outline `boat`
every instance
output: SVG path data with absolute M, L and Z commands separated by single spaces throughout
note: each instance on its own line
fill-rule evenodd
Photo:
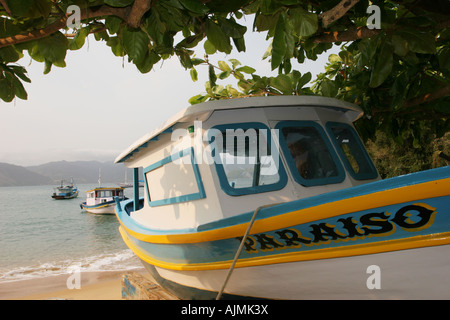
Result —
M 64 186 L 65 182 L 64 180 L 61 180 L 61 185 L 55 188 L 53 193 L 51 197 L 54 199 L 58 200 L 67 199 L 72 199 L 78 197 L 79 192 L 78 188 L 74 185 L 73 179 L 72 178 L 70 183 Z
M 116 184 L 123 188 L 129 188 L 133 187 L 133 183 L 129 182 L 128 183 L 127 174 L 127 170 L 125 170 L 125 177 L 124 182 L 119 182 Z M 144 187 L 143 180 L 139 180 L 139 187 Z
M 124 188 L 120 187 L 98 187 L 90 190 L 86 191 L 86 201 L 80 204 L 80 208 L 90 213 L 99 214 L 115 214 L 114 208 L 116 204 L 116 198 L 120 201 L 127 199 L 124 195 Z
M 115 212 L 119 222 L 119 231 L 125 243 L 140 259 L 153 280 L 181 299 L 450 299 L 450 170 L 448 166 L 382 180 L 352 123 L 364 114 L 358 106 L 336 99 L 314 96 L 280 96 L 243 98 L 214 101 L 193 105 L 181 111 L 161 126 L 138 140 L 120 154 L 114 161 L 134 170 L 134 194 L 130 199 L 116 202 Z M 142 196 L 138 187 L 138 171 L 141 167 L 145 185 Z

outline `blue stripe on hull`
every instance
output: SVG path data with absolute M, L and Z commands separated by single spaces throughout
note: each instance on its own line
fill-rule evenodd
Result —
M 383 247 L 393 241 L 450 232 L 450 214 L 448 206 L 450 196 L 428 199 L 421 202 L 405 203 L 342 215 L 331 218 L 262 233 L 250 235 L 239 259 L 250 259 L 274 257 L 279 255 L 314 252 L 324 249 L 343 249 L 358 245 L 369 245 L 378 244 Z M 182 265 L 189 265 L 228 262 L 233 259 L 241 240 L 240 238 L 231 238 L 207 242 L 180 244 L 170 244 L 150 243 L 129 237 L 136 247 L 146 255 L 152 259 L 166 263 Z

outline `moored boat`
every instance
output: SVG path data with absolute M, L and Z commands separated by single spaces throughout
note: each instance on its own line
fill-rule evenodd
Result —
M 115 200 L 116 196 L 119 201 L 126 199 L 124 195 L 124 188 L 120 187 L 98 187 L 93 189 L 86 191 L 86 201 L 80 204 L 80 207 L 90 213 L 99 214 L 114 214 Z
M 194 105 L 182 111 L 158 129 L 143 137 L 117 157 L 116 162 L 135 169 L 134 198 L 116 203 L 116 214 L 120 224 L 120 232 L 126 244 L 141 260 L 153 278 L 168 290 L 183 299 L 246 298 L 281 299 L 449 299 L 450 293 L 450 166 L 388 179 L 382 181 L 352 124 L 363 113 L 357 106 L 330 98 L 307 96 L 282 96 L 223 100 Z M 143 168 L 145 187 L 143 196 L 139 195 L 137 168 Z
M 61 185 L 55 188 L 53 193 L 51 197 L 56 200 L 71 199 L 78 197 L 79 192 L 78 188 L 74 185 L 73 179 L 71 179 L 71 182 L 66 185 L 64 180 L 61 180 Z

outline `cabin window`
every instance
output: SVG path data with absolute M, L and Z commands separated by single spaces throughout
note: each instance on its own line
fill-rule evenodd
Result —
M 158 206 L 195 200 L 205 198 L 205 193 L 196 161 L 194 156 L 193 147 L 179 152 L 175 153 L 148 167 L 144 168 L 143 172 L 149 206 Z
M 215 126 L 208 131 L 211 150 L 211 155 L 214 160 L 221 187 L 227 194 L 235 196 L 270 191 L 279 190 L 285 186 L 287 178 L 286 174 L 279 160 L 279 155 L 277 151 L 273 152 L 270 146 L 276 146 L 271 140 L 271 136 L 270 129 L 261 123 L 240 123 Z
M 378 175 L 377 171 L 365 149 L 361 141 L 353 127 L 347 124 L 334 122 L 328 122 L 326 126 L 329 133 L 347 170 L 355 180 L 375 179 Z
M 342 182 L 345 178 L 345 174 L 336 154 L 324 131 L 320 125 L 312 121 L 284 121 L 277 124 L 276 129 L 279 129 L 280 145 L 293 176 L 296 181 L 305 186 L 313 186 L 337 183 Z

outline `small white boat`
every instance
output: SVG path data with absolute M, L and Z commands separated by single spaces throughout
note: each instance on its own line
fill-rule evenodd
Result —
M 114 214 L 115 200 L 116 196 L 119 201 L 125 200 L 124 192 L 124 188 L 120 187 L 98 187 L 93 189 L 86 191 L 86 202 L 81 203 L 80 207 L 88 212 L 96 214 Z
M 243 298 L 286 299 L 450 299 L 450 166 L 381 180 L 352 123 L 362 115 L 360 107 L 335 99 L 312 96 L 283 96 L 234 99 L 209 102 L 188 107 L 158 129 L 143 137 L 117 157 L 116 161 L 135 171 L 133 199 L 117 202 L 116 211 L 122 237 L 157 282 L 182 299 Z M 139 193 L 137 171 L 143 167 L 145 187 L 143 197 Z
M 56 200 L 71 199 L 78 197 L 79 192 L 78 188 L 74 185 L 73 179 L 72 178 L 70 183 L 64 186 L 64 180 L 61 180 L 61 185 L 58 187 L 54 188 L 54 191 L 51 197 Z

